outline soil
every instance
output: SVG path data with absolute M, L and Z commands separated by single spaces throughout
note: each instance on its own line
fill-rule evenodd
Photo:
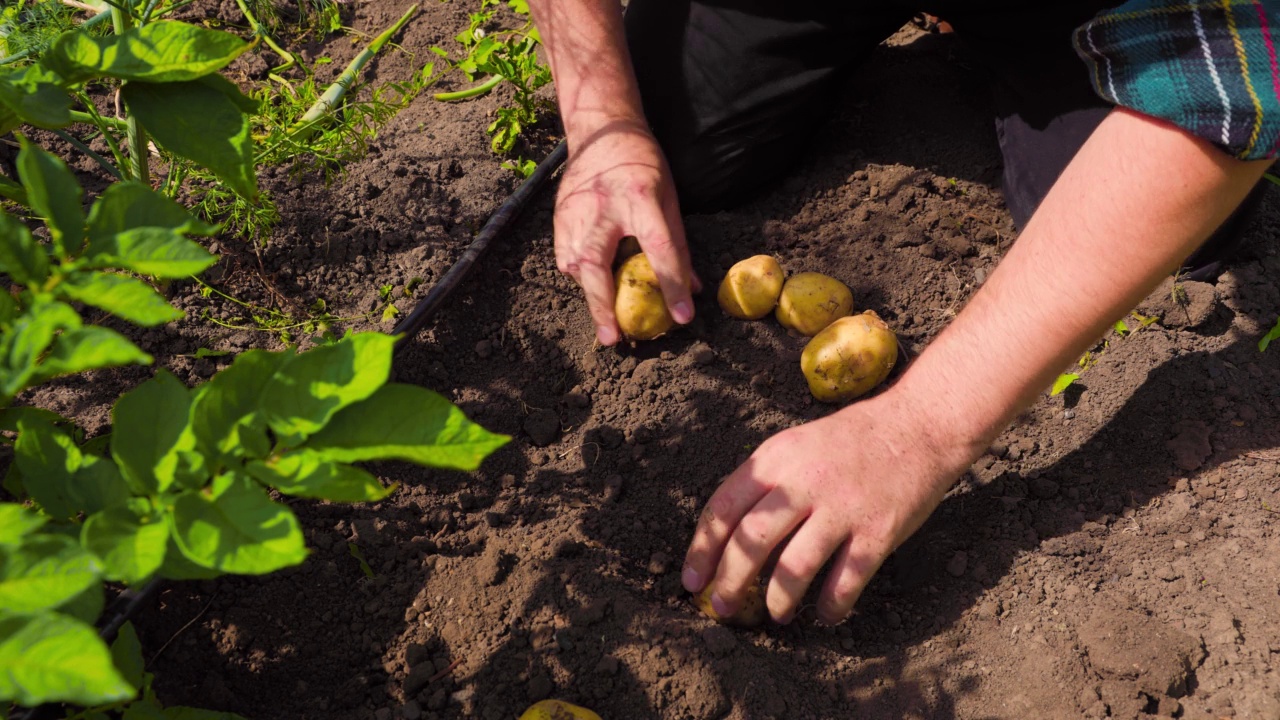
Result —
M 1255 346 L 1280 309 L 1280 202 L 1270 196 L 1241 259 L 1213 285 L 1188 284 L 1183 304 L 1165 287 L 1142 306 L 1163 320 L 1110 342 L 1066 394 L 1038 399 L 966 474 L 927 525 L 886 563 L 845 625 L 822 627 L 808 606 L 791 626 L 742 631 L 717 625 L 694 609 L 677 576 L 697 512 L 718 482 L 773 432 L 832 412 L 811 401 L 797 363 L 803 343 L 772 323 L 731 321 L 704 292 L 693 325 L 636 348 L 597 348 L 578 289 L 554 269 L 549 192 L 490 253 L 399 363 L 398 378 L 443 392 L 481 424 L 516 438 L 475 473 L 432 472 L 393 464 L 375 469 L 402 489 L 382 503 L 365 507 L 296 502 L 313 553 L 304 565 L 272 576 L 168 585 L 138 625 L 163 702 L 234 711 L 251 718 L 512 718 L 533 701 L 553 696 L 588 706 L 605 718 L 1280 718 L 1280 417 L 1280 355 Z M 883 45 L 853 80 L 797 172 L 736 210 L 686 219 L 695 265 L 710 289 L 734 260 L 770 252 L 791 272 L 820 269 L 849 283 L 858 308 L 872 308 L 894 327 L 913 356 L 947 324 L 1009 248 L 1015 233 L 997 190 L 1000 166 L 984 83 L 955 38 L 907 28 Z M 333 184 L 268 169 L 262 183 L 280 205 L 282 223 L 265 247 L 219 237 L 209 283 L 248 302 L 303 309 L 321 297 L 338 316 L 361 316 L 377 306 L 381 284 L 422 296 L 516 183 L 489 152 L 484 129 L 499 96 L 448 106 L 423 97 L 393 119 L 365 157 Z M 279 347 L 270 334 L 217 327 L 199 316 L 232 317 L 236 308 L 183 284 L 172 291 L 187 320 L 133 335 L 159 362 L 192 385 L 206 379 L 229 358 L 190 358 L 199 348 Z M 401 80 L 466 25 L 467 3 L 430 3 L 371 69 L 374 81 Z M 139 369 L 94 374 L 44 390 L 31 399 L 102 430 L 113 398 L 152 371 Z M 371 34 L 400 16 L 400 3 L 356 3 L 350 24 Z M 327 54 L 335 74 L 357 48 L 339 36 L 306 49 L 308 59 Z M 539 158 L 550 149 L 548 126 L 525 153 Z M 244 82 L 263 72 L 247 61 L 236 67 Z M 376 316 L 353 326 L 387 329 Z

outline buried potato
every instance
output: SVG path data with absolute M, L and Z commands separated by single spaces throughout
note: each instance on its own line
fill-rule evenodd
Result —
M 807 336 L 814 336 L 838 318 L 850 315 L 853 305 L 852 294 L 848 287 L 835 278 L 818 273 L 808 272 L 792 276 L 783 286 L 776 311 L 776 317 L 785 328 Z
M 600 716 L 591 710 L 564 701 L 553 699 L 546 699 L 538 702 L 526 709 L 520 716 L 519 720 L 601 720 Z
M 840 318 L 810 340 L 801 355 L 801 367 L 814 397 L 820 401 L 835 403 L 852 400 L 868 392 L 886 379 L 896 362 L 898 347 L 896 336 L 874 312 L 869 310 L 861 314 Z
M 737 263 L 730 268 L 719 288 L 717 298 L 722 309 L 730 316 L 746 320 L 758 320 L 769 314 L 776 307 L 784 282 L 784 273 L 777 260 L 768 255 L 757 255 Z
M 618 269 L 615 281 L 615 314 L 620 329 L 625 337 L 636 340 L 649 340 L 662 335 L 672 328 L 675 323 L 668 310 L 655 273 L 645 253 L 638 253 L 626 259 Z
M 741 608 L 731 616 L 723 617 L 712 606 L 711 597 L 714 592 L 714 584 L 710 584 L 694 596 L 694 603 L 703 613 L 720 623 L 730 625 L 742 627 L 759 627 L 769 617 L 764 595 L 760 585 L 752 585 L 749 589 Z

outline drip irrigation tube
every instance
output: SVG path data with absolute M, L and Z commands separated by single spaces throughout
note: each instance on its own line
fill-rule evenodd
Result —
M 407 341 L 419 333 L 434 313 L 470 272 L 475 262 L 485 251 L 495 238 L 508 229 L 534 196 L 567 158 L 567 144 L 563 140 L 497 209 L 453 266 L 401 322 L 393 329 L 392 334 L 398 336 L 397 351 L 406 346 Z M 104 614 L 99 634 L 108 644 L 114 639 L 120 628 L 134 616 L 151 598 L 163 583 L 159 579 L 154 579 L 138 589 L 127 589 L 118 596 Z M 13 720 L 44 720 L 51 717 L 58 705 L 48 704 L 12 715 Z
M 407 341 L 419 333 L 436 310 L 440 308 L 451 293 L 456 289 L 471 270 L 476 260 L 484 253 L 495 237 L 504 232 L 548 179 L 567 159 L 567 144 L 562 140 L 551 154 L 540 163 L 529 177 L 496 210 L 458 260 L 392 331 L 393 335 L 399 336 L 396 347 L 397 352 L 407 346 Z

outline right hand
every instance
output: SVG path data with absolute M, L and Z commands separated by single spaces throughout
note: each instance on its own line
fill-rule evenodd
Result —
M 694 312 L 691 293 L 700 290 L 700 283 L 693 273 L 673 182 L 661 150 L 649 130 L 638 122 L 618 122 L 601 128 L 576 147 L 571 143 L 571 155 L 560 185 L 554 216 L 555 251 L 559 270 L 572 277 L 583 288 L 599 342 L 607 347 L 621 339 L 614 311 L 615 288 L 612 266 L 619 241 L 626 236 L 635 236 L 657 275 L 669 312 L 678 324 L 691 322 Z

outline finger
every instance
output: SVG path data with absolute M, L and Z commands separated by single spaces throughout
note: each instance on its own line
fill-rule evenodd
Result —
M 792 620 L 804 596 L 816 576 L 831 555 L 838 550 L 847 538 L 827 524 L 810 517 L 795 533 L 787 543 L 772 572 L 766 594 L 766 603 L 772 616 L 777 623 L 786 624 Z
M 607 346 L 615 344 L 621 337 L 616 321 L 614 310 L 615 289 L 613 276 L 607 265 L 602 264 L 593 259 L 581 259 L 577 264 L 577 279 L 584 291 L 599 343 Z
M 842 623 L 852 613 L 853 607 L 871 578 L 879 568 L 887 554 L 887 549 L 882 549 L 880 543 L 865 534 L 859 534 L 855 534 L 839 551 L 818 599 L 818 614 L 823 622 L 832 625 Z
M 673 217 L 658 204 L 644 204 L 637 207 L 637 237 L 654 270 L 671 315 L 679 324 L 687 324 L 692 320 L 694 311 L 690 291 L 692 284 L 692 272 L 682 224 L 677 212 Z
M 691 592 L 699 592 L 714 575 L 723 549 L 741 517 L 763 497 L 768 493 L 771 488 L 744 470 L 749 467 L 747 463 L 726 479 L 708 501 L 701 514 L 694 535 L 687 553 L 682 574 L 682 585 Z
M 714 610 L 723 616 L 731 616 L 737 612 L 752 586 L 756 584 L 761 570 L 774 547 L 778 544 L 808 517 L 811 507 L 809 503 L 799 503 L 782 488 L 774 488 L 742 517 L 726 545 L 717 568 L 714 593 L 711 599 Z

